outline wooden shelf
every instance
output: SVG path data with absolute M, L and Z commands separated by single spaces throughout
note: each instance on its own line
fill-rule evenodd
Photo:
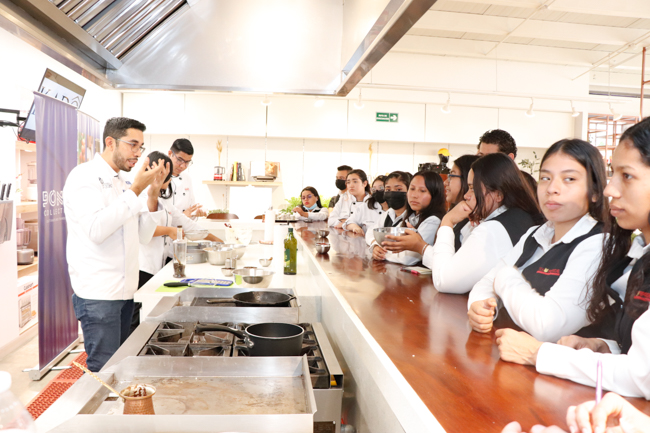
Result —
M 18 270 L 18 278 L 25 276 L 38 271 L 38 257 L 34 257 L 34 261 L 32 264 L 26 265 L 19 265 L 17 266 Z
M 23 202 L 17 203 L 16 208 L 16 214 L 32 212 L 37 212 L 37 202 L 35 201 L 31 202 L 27 201 L 28 202 Z
M 209 181 L 205 180 L 201 183 L 208 185 L 212 185 L 235 186 L 249 186 L 272 187 L 281 186 L 283 182 L 259 182 L 237 181 Z
M 22 141 L 16 141 L 16 145 L 15 145 L 17 150 L 22 150 L 31 152 L 35 152 L 36 150 L 36 144 L 34 143 L 30 143 Z

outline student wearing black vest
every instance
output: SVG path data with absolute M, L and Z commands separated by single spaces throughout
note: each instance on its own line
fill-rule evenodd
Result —
M 468 154 L 460 157 L 455 160 L 452 168 L 445 182 L 446 201 L 451 209 L 464 200 L 464 196 L 468 192 L 469 188 L 467 180 L 471 165 L 481 156 Z M 460 248 L 464 239 L 469 235 L 471 225 L 467 225 L 470 219 L 466 218 L 454 226 L 455 247 L 456 251 Z
M 406 210 L 402 213 L 397 211 L 393 214 L 390 209 L 384 218 L 379 220 L 378 227 L 392 227 L 401 226 L 415 229 L 414 234 L 426 245 L 433 244 L 441 219 L 445 212 L 445 204 L 444 185 L 440 175 L 431 171 L 420 171 L 414 175 L 409 184 L 407 192 L 395 191 L 385 193 L 386 200 L 393 210 L 406 206 Z M 381 246 L 376 243 L 373 232 L 369 229 L 366 234 L 366 240 L 371 246 L 374 260 L 383 260 L 408 265 L 412 265 L 421 261 L 421 255 L 422 247 L 412 248 L 406 248 L 402 246 L 396 246 L 397 242 L 384 241 Z M 388 235 L 386 239 L 400 239 L 401 237 Z M 386 185 L 390 185 L 389 179 Z
M 565 139 L 553 144 L 542 157 L 537 193 L 540 206 L 548 222 L 527 232 L 508 255 L 492 270 L 474 286 L 468 300 L 470 325 L 477 332 L 489 332 L 499 299 L 515 323 L 538 340 L 555 342 L 562 337 L 579 331 L 587 335 L 598 330 L 588 326 L 592 322 L 587 315 L 585 301 L 589 295 L 593 278 L 600 259 L 603 240 L 602 226 L 608 212 L 607 202 L 601 193 L 606 184 L 605 168 L 599 151 L 592 144 L 576 139 Z
M 371 191 L 371 197 L 364 202 L 367 204 L 356 209 L 354 214 L 347 220 L 343 223 L 342 228 L 359 235 L 364 235 L 369 227 L 374 227 L 383 214 L 390 208 L 384 199 L 385 187 L 385 182 L 386 176 L 380 175 L 373 181 Z
M 625 131 L 613 155 L 613 175 L 603 193 L 610 199 L 611 214 L 616 220 L 609 223 L 606 231 L 609 237 L 603 248 L 603 255 L 594 280 L 592 294 L 588 304 L 588 315 L 591 319 L 611 324 L 613 338 L 608 340 L 573 336 L 562 338 L 558 344 L 541 343 L 525 333 L 511 330 L 497 330 L 501 358 L 507 361 L 536 366 L 538 372 L 568 379 L 590 386 L 595 386 L 597 360 L 602 359 L 603 388 L 628 396 L 650 398 L 650 313 L 648 309 L 650 298 L 650 257 L 648 244 L 645 239 L 650 237 L 650 119 L 646 118 Z M 631 240 L 632 232 L 638 230 L 642 233 Z
M 313 221 L 324 221 L 328 219 L 329 215 L 328 209 L 322 206 L 319 194 L 314 187 L 308 186 L 301 191 L 301 196 L 302 206 L 295 207 L 292 211 L 297 213 L 303 217 L 311 219 Z
M 539 222 L 540 215 L 536 201 L 525 184 L 515 163 L 504 154 L 498 153 L 484 156 L 474 162 L 468 175 L 468 190 L 463 201 L 459 203 L 443 217 L 434 247 L 423 246 L 423 264 L 431 269 L 434 286 L 441 292 L 462 294 L 469 292 L 474 285 L 508 253 L 528 228 Z M 472 222 L 466 225 L 462 231 L 464 238 L 461 246 L 456 251 L 457 237 L 453 229 L 467 219 Z M 416 239 L 412 234 L 399 239 Z

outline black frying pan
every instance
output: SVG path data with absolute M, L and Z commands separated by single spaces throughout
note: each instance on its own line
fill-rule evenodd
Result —
M 270 307 L 289 307 L 291 299 L 295 299 L 295 297 L 284 293 L 260 291 L 252 291 L 239 293 L 230 298 L 207 299 L 207 304 L 230 303 L 234 302 L 237 306 Z

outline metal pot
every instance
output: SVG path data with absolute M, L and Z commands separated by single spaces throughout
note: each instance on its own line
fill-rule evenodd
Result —
M 250 356 L 300 356 L 303 341 L 304 329 L 296 324 L 278 323 L 261 323 L 247 326 L 244 332 L 224 326 L 218 325 L 197 325 L 196 332 L 215 331 L 219 331 L 230 332 L 242 339 L 249 351 Z
M 291 299 L 295 299 L 295 297 L 287 294 L 275 292 L 253 291 L 235 294 L 232 298 L 209 299 L 205 302 L 209 304 L 228 303 L 235 302 L 236 306 L 269 307 L 289 307 Z

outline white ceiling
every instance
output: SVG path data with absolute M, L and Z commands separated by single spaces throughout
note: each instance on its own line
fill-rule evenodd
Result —
M 650 44 L 650 0 L 497 0 L 438 0 L 434 5 L 393 48 L 392 52 L 401 52 L 475 58 L 486 58 L 577 66 L 584 67 L 585 73 L 594 66 L 602 64 L 591 75 L 594 85 L 601 85 L 602 72 L 607 72 L 611 62 L 612 74 L 623 75 L 621 80 L 632 90 L 640 80 L 642 47 Z

